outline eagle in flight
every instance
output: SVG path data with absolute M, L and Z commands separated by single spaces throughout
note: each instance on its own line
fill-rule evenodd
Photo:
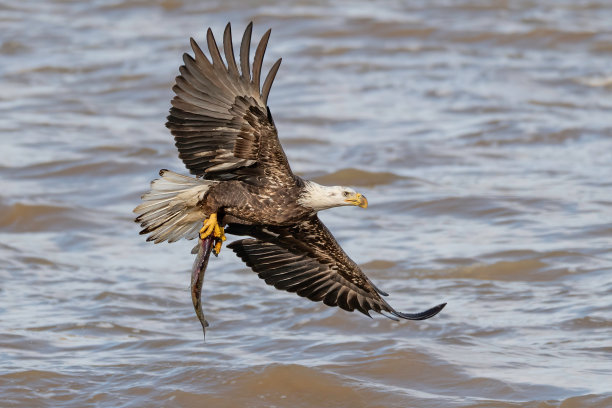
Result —
M 195 177 L 185 176 L 166 170 L 160 170 L 160 178 L 151 182 L 151 190 L 142 197 L 144 201 L 134 210 L 148 240 L 156 243 L 199 238 L 199 243 L 211 242 L 203 266 L 204 270 L 211 250 L 218 255 L 226 234 L 250 237 L 231 242 L 228 247 L 268 284 L 313 300 L 350 311 L 356 310 L 369 316 L 372 310 L 393 319 L 423 320 L 435 316 L 446 304 L 441 304 L 423 312 L 411 314 L 397 311 L 382 298 L 388 294 L 375 286 L 359 267 L 342 249 L 329 230 L 318 218 L 318 211 L 340 206 L 368 207 L 367 198 L 347 186 L 325 186 L 301 178 L 293 173 L 279 140 L 267 99 L 281 60 L 276 61 L 261 85 L 262 63 L 271 30 L 265 33 L 256 49 L 252 67 L 250 61 L 252 22 L 243 33 L 238 63 L 234 55 L 230 23 L 226 26 L 223 39 L 224 63 L 211 29 L 207 31 L 208 58 L 192 38 L 191 43 L 195 58 L 186 53 L 173 89 L 175 93 L 166 125 L 174 137 L 180 158 Z M 198 314 L 204 327 L 206 321 Z

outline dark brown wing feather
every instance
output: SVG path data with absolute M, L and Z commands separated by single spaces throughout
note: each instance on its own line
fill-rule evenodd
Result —
M 256 239 L 243 239 L 227 245 L 261 278 L 278 289 L 294 292 L 301 296 L 349 311 L 357 310 L 369 316 L 371 310 L 392 318 L 397 317 L 412 320 L 422 320 L 435 316 L 446 304 L 442 304 L 421 313 L 409 314 L 397 312 L 380 296 L 386 294 L 375 287 L 358 266 L 349 258 L 323 223 L 316 216 L 292 227 L 266 227 L 230 225 L 226 232 L 238 235 L 251 235 Z
M 192 38 L 191 43 L 195 58 L 187 54 L 183 56 L 184 64 L 173 88 L 175 94 L 166 125 L 174 136 L 180 157 L 192 174 L 214 180 L 224 180 L 237 179 L 256 184 L 292 183 L 293 175 L 284 152 L 278 139 L 277 131 L 267 105 L 268 95 L 281 60 L 275 63 L 268 74 L 260 92 L 260 80 L 263 58 L 270 33 L 269 29 L 257 47 L 251 75 L 249 57 L 252 23 L 246 28 L 240 49 L 240 73 L 234 56 L 230 23 L 226 27 L 223 40 L 224 63 L 211 30 L 207 31 L 207 43 L 210 55 L 210 61 Z

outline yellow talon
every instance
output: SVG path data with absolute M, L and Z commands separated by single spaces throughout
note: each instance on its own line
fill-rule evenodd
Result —
M 209 218 L 204 221 L 203 226 L 200 230 L 199 232 L 200 234 L 200 238 L 203 240 L 217 229 L 219 229 L 219 227 L 217 221 L 217 217 L 216 213 L 214 213 L 209 216 Z
M 224 233 L 224 229 L 223 227 L 219 227 L 219 233 L 220 233 L 218 237 L 221 241 L 226 241 L 226 237 Z
M 222 244 L 222 242 L 221 240 L 217 240 L 213 249 L 213 253 L 216 255 L 218 255 L 220 252 Z
M 224 233 L 224 228 L 219 225 L 217 221 L 217 217 L 216 213 L 210 215 L 208 219 L 205 220 L 202 227 L 199 232 L 200 232 L 200 239 L 204 240 L 207 237 L 212 234 L 214 238 L 215 244 L 213 250 L 214 254 L 218 255 L 221 249 L 223 241 L 226 241 L 226 237 Z
M 226 237 L 224 233 L 224 228 L 222 227 L 217 227 L 219 228 L 215 228 L 214 234 L 215 238 L 215 245 L 213 249 L 214 254 L 217 255 L 219 254 L 222 246 L 223 241 L 225 241 Z

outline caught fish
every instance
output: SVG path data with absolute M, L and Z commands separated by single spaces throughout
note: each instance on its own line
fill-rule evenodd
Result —
M 211 251 L 215 245 L 215 238 L 211 235 L 210 235 L 203 239 L 199 239 L 197 249 L 197 255 L 192 268 L 191 285 L 191 293 L 193 305 L 197 316 L 202 326 L 204 337 L 206 333 L 206 328 L 209 325 L 205 318 L 202 308 L 202 300 L 201 296 L 204 276 L 208 263 Z

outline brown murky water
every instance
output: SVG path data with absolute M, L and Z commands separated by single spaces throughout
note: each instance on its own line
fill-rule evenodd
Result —
M 612 3 L 601 1 L 509 1 L 351 2 L 217 1 L 151 1 L 0 2 L 0 180 L 0 391 L 2 407 L 146 407 L 611 407 L 612 399 Z M 415 311 L 445 300 L 449 306 L 436 318 L 422 322 L 394 322 L 329 308 L 268 287 L 226 250 L 210 263 L 204 290 L 206 312 L 211 324 L 206 343 L 192 309 L 189 288 L 192 242 L 153 246 L 144 242 L 130 212 L 160 168 L 184 171 L 164 124 L 174 77 L 191 35 L 201 39 L 209 25 L 219 34 L 228 20 L 238 33 L 252 19 L 257 37 L 272 26 L 267 62 L 284 57 L 269 102 L 294 171 L 324 183 L 355 185 L 371 201 L 368 210 L 340 208 L 321 215 L 345 248 L 381 288 L 391 292 L 390 302 L 400 310 Z

